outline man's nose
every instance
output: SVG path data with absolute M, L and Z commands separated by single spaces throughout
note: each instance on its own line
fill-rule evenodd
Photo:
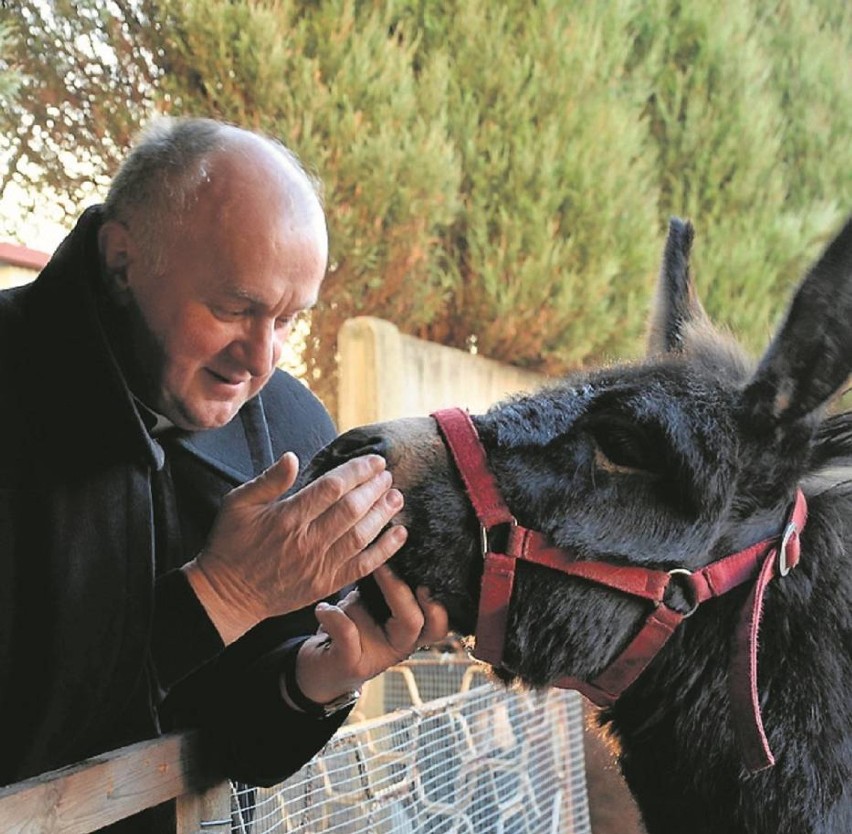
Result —
M 248 372 L 253 376 L 258 377 L 267 375 L 274 367 L 277 362 L 280 347 L 277 340 L 274 323 L 255 321 L 239 344 L 241 353 L 240 360 Z

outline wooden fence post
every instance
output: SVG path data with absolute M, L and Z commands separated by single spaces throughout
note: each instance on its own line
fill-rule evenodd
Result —
M 228 834 L 231 830 L 231 799 L 230 782 L 224 781 L 202 792 L 183 794 L 176 799 L 176 834 Z

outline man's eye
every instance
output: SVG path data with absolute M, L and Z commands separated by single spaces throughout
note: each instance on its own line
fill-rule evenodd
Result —
M 291 328 L 308 320 L 310 313 L 310 309 L 303 309 L 293 313 L 276 318 L 275 326 L 279 329 L 284 329 Z
M 245 308 L 225 307 L 213 307 L 213 313 L 219 318 L 227 320 L 231 320 L 239 318 L 247 314 L 248 312 Z

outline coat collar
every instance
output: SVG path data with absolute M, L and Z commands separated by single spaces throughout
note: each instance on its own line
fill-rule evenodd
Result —
M 274 462 L 262 397 L 258 395 L 243 406 L 237 417 L 221 428 L 202 432 L 178 432 L 175 436 L 175 443 L 235 486 L 256 476 Z

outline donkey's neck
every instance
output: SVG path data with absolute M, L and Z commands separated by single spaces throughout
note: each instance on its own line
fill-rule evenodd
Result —
M 838 518 L 848 529 L 852 512 L 851 497 L 836 492 L 812 498 L 810 519 L 803 540 L 802 562 L 792 573 L 772 582 L 766 599 L 759 655 L 759 687 L 766 730 L 778 763 L 770 775 L 750 776 L 743 766 L 740 747 L 732 726 L 728 680 L 731 640 L 747 590 L 738 591 L 708 603 L 683 625 L 654 663 L 604 718 L 622 742 L 622 769 L 644 813 L 650 834 L 730 832 L 813 831 L 812 820 L 824 815 L 826 802 L 836 800 L 852 777 L 852 751 L 848 754 L 844 769 L 827 770 L 817 762 L 820 738 L 842 738 L 852 722 L 852 708 L 844 682 L 850 672 L 848 600 L 852 597 L 852 561 L 844 548 L 852 530 L 838 530 Z

